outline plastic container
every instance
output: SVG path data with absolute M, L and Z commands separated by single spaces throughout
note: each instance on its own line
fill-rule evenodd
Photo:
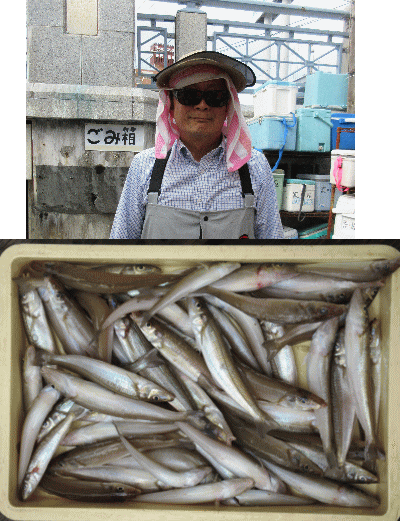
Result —
M 346 109 L 347 105 L 348 85 L 348 74 L 338 74 L 326 73 L 321 71 L 317 71 L 306 77 L 304 99 L 304 106 L 311 107 L 332 108 L 337 110 Z
M 298 230 L 295 229 L 290 227 L 284 226 L 283 227 L 284 239 L 298 239 L 299 237 Z
M 343 150 L 331 150 L 331 159 L 330 182 L 341 188 L 339 186 L 351 188 L 355 186 L 355 151 Z M 340 161 L 341 163 L 341 169 L 340 166 Z
M 256 90 L 253 95 L 254 109 L 254 117 L 268 115 L 289 116 L 291 112 L 295 113 L 296 103 L 296 97 L 298 89 L 297 83 L 276 81 L 268 81 Z
M 355 114 L 343 113 L 331 113 L 331 121 L 333 125 L 331 132 L 331 149 L 334 150 L 336 149 L 355 150 L 355 132 L 348 132 L 344 131 L 340 132 L 340 138 L 339 147 L 336 146 L 337 140 L 337 131 L 339 127 L 345 129 L 355 129 Z
M 320 224 L 322 225 L 318 225 L 299 231 L 299 239 L 309 239 L 326 238 L 328 230 L 328 225 L 326 224 Z
M 276 169 L 273 173 L 272 175 L 273 175 L 275 185 L 277 196 L 278 209 L 280 210 L 282 206 L 283 189 L 284 179 L 284 171 L 280 169 Z
M 355 196 L 351 194 L 347 194 L 345 195 L 341 195 L 332 211 L 335 215 L 333 237 L 335 239 L 352 239 L 356 238 L 355 231 Z
M 289 151 L 294 151 L 296 147 L 296 134 L 297 120 L 295 124 L 294 115 L 287 116 L 289 117 L 269 116 L 262 116 L 248 120 L 247 123 L 250 133 L 253 147 L 260 149 L 280 150 L 284 145 L 284 150 Z M 285 140 L 285 121 L 288 126 L 286 141 Z M 294 126 L 290 127 L 289 126 L 294 124 Z
M 386 456 L 386 460 L 378 460 L 379 483 L 370 485 L 356 485 L 381 499 L 376 509 L 350 508 L 319 504 L 305 506 L 231 507 L 214 504 L 190 506 L 154 505 L 127 502 L 119 503 L 82 502 L 51 496 L 39 490 L 26 502 L 19 501 L 16 492 L 18 447 L 20 431 L 23 420 L 21 382 L 21 356 L 26 345 L 20 316 L 17 289 L 13 279 L 27 263 L 33 260 L 63 260 L 72 262 L 121 263 L 158 264 L 175 267 L 190 266 L 203 262 L 230 260 L 245 262 L 297 263 L 370 260 L 397 257 L 400 253 L 392 247 L 372 244 L 342 245 L 258 245 L 254 246 L 222 245 L 140 245 L 42 244 L 21 244 L 10 247 L 0 257 L 0 299 L 2 312 L 0 318 L 1 347 L 0 352 L 0 378 L 2 382 L 0 436 L 0 510 L 7 518 L 20 521 L 75 521 L 79 519 L 94 521 L 109 519 L 113 521 L 130 521 L 134 518 L 143 521 L 228 521 L 280 521 L 284 519 L 288 521 L 376 521 L 392 521 L 397 519 L 400 508 L 400 431 L 397 420 L 400 407 L 400 394 L 397 386 L 400 363 L 400 352 L 398 348 L 400 303 L 400 270 L 391 275 L 379 292 L 372 305 L 372 316 L 381 319 L 382 341 L 382 383 L 381 408 L 378 437 Z M 301 343 L 294 350 L 299 369 L 300 385 L 305 385 L 305 372 L 303 362 L 309 344 Z
M 298 151 L 323 152 L 329 152 L 331 149 L 331 130 L 332 126 L 331 119 L 331 111 L 327 109 L 300 108 L 296 110 L 297 124 L 296 149 Z
M 299 174 L 296 176 L 300 179 L 314 180 L 315 184 L 315 211 L 329 211 L 331 198 L 332 186 L 330 182 L 330 175 Z
M 310 212 L 314 211 L 315 191 L 315 182 L 309 180 L 287 179 L 283 191 L 282 209 L 286 211 L 295 211 Z M 301 201 L 303 196 L 303 202 Z

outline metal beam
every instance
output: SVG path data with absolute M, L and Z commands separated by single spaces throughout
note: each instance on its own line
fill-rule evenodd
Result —
M 273 15 L 283 14 L 297 16 L 342 20 L 349 18 L 349 12 L 330 9 L 321 9 L 317 8 L 296 6 L 255 0 L 178 0 L 179 4 L 194 6 L 199 8 L 204 6 L 242 10 L 257 12 Z M 160 0 L 158 1 L 171 2 L 171 0 Z

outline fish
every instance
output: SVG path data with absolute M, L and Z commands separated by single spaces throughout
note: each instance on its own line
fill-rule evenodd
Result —
M 22 317 L 28 341 L 29 344 L 53 352 L 57 352 L 56 344 L 53 332 L 49 324 L 44 305 L 34 284 L 25 278 L 21 278 L 18 282 L 19 297 Z
M 353 294 L 350 305 L 345 324 L 345 355 L 348 381 L 350 393 L 354 402 L 357 417 L 364 431 L 366 443 L 365 456 L 365 463 L 370 470 L 375 470 L 375 461 L 377 457 L 377 442 L 374 413 L 375 409 L 371 369 L 371 361 L 369 353 L 370 330 L 369 327 L 369 316 L 368 309 L 363 292 L 358 288 Z
M 32 404 L 24 420 L 22 429 L 19 456 L 18 473 L 18 487 L 21 487 L 34 447 L 42 425 L 52 408 L 60 397 L 60 393 L 49 384 L 42 389 L 37 397 Z
M 256 290 L 275 284 L 280 281 L 290 279 L 300 275 L 292 265 L 284 264 L 276 264 L 266 263 L 258 264 L 251 263 L 243 265 L 238 269 L 215 282 L 209 285 L 219 289 L 225 289 L 236 292 L 248 292 Z
M 209 286 L 205 290 L 212 295 L 216 296 L 250 315 L 261 320 L 267 320 L 284 324 L 295 324 L 323 320 L 340 315 L 347 311 L 347 306 L 343 304 L 334 304 L 322 301 L 269 298 L 258 298 L 247 296 L 229 291 L 217 289 Z
M 237 495 L 235 497 L 240 506 L 265 506 L 269 505 L 286 506 L 292 506 L 310 505 L 316 502 L 309 498 L 295 496 L 288 494 L 277 493 L 266 491 L 252 489 Z
M 121 483 L 103 482 L 84 480 L 71 479 L 64 476 L 57 476 L 53 475 L 45 475 L 40 482 L 40 487 L 48 493 L 66 498 L 71 500 L 80 501 L 108 502 L 119 501 L 124 501 L 128 499 L 132 499 L 141 492 L 139 488 L 125 485 Z
M 369 349 L 372 368 L 372 377 L 374 392 L 374 402 L 375 406 L 374 409 L 375 429 L 379 428 L 378 427 L 382 389 L 382 357 L 381 334 L 381 322 L 377 317 L 370 321 L 370 342 Z
M 385 259 L 352 261 L 337 261 L 299 264 L 295 267 L 298 271 L 319 274 L 326 276 L 349 280 L 357 282 L 369 282 L 376 281 L 382 278 L 386 278 L 392 273 L 400 267 L 400 256 L 390 259 Z
M 240 477 L 250 478 L 254 480 L 254 485 L 263 490 L 272 490 L 276 488 L 271 481 L 271 477 L 268 471 L 236 447 L 227 445 L 217 440 L 212 439 L 193 426 L 185 422 L 176 422 L 180 430 L 196 444 L 202 448 L 206 454 L 210 454 L 215 460 L 232 472 L 235 476 Z
M 211 314 L 203 302 L 198 298 L 192 297 L 188 298 L 189 314 L 191 318 L 193 330 L 199 347 L 203 355 L 205 361 L 214 381 L 244 409 L 251 415 L 254 421 L 262 423 L 265 427 L 272 428 L 276 427 L 276 423 L 262 410 L 258 406 L 235 364 L 229 350 L 224 343 L 221 333 Z
M 143 494 L 134 499 L 136 501 L 146 503 L 188 504 L 208 503 L 215 501 L 222 501 L 236 496 L 252 488 L 254 483 L 252 479 L 242 478 L 236 478 L 228 480 L 223 480 L 210 484 L 199 485 L 192 487 L 183 489 L 173 490 Z
M 333 428 L 338 468 L 342 468 L 345 464 L 347 455 L 351 443 L 354 424 L 355 422 L 355 408 L 353 399 L 348 384 L 345 354 L 344 335 L 344 328 L 340 328 L 334 349 L 332 360 L 331 373 L 331 395 Z
M 375 508 L 379 505 L 379 501 L 373 496 L 357 488 L 325 478 L 321 477 L 297 473 L 284 468 L 264 459 L 263 462 L 268 469 L 279 477 L 293 489 L 302 495 L 305 495 L 323 503 L 338 506 L 348 507 Z
M 260 297 L 270 297 L 287 299 L 310 300 L 322 301 L 340 304 L 345 304 L 349 302 L 353 292 L 357 287 L 366 288 L 380 287 L 385 283 L 381 280 L 366 282 L 355 282 L 321 275 L 305 273 L 299 273 L 296 278 L 281 281 L 275 284 L 262 289 L 253 295 Z
M 196 468 L 179 472 L 172 470 L 150 458 L 136 449 L 121 433 L 120 428 L 114 423 L 116 429 L 122 442 L 132 456 L 140 463 L 142 467 L 168 486 L 180 488 L 187 487 L 192 487 L 198 484 L 208 475 L 213 471 L 209 466 Z
M 33 273 L 38 275 L 51 274 L 55 276 L 70 288 L 102 294 L 118 293 L 149 286 L 154 286 L 174 281 L 180 278 L 181 274 L 152 273 L 148 274 L 132 275 L 109 273 L 98 270 L 92 270 L 80 267 L 71 263 L 60 261 L 32 261 L 29 266 Z
M 53 276 L 43 278 L 43 285 L 38 286 L 38 291 L 43 301 L 51 325 L 62 344 L 64 351 L 69 354 L 86 354 L 94 358 L 98 357 L 96 338 L 94 327 L 81 309 L 74 300 L 68 295 L 64 286 Z
M 290 445 L 286 442 L 267 434 L 261 436 L 252 428 L 246 425 L 246 423 L 231 416 L 230 420 L 233 431 L 242 447 L 254 454 L 263 458 L 267 458 L 277 463 L 294 471 L 298 471 L 318 475 L 322 475 L 322 469 L 309 458 L 296 448 Z
M 272 369 L 270 364 L 267 359 L 267 353 L 263 345 L 265 339 L 262 330 L 260 323 L 257 319 L 238 309 L 232 305 L 212 295 L 204 294 L 203 297 L 206 301 L 209 304 L 223 310 L 233 318 L 241 329 L 258 364 L 262 371 L 267 375 L 272 375 Z
M 272 360 L 279 352 L 282 349 L 287 345 L 294 345 L 304 341 L 311 340 L 312 336 L 316 330 L 322 323 L 324 321 L 313 322 L 295 325 L 286 330 L 284 334 L 278 338 L 268 339 L 265 340 L 263 345 L 268 354 L 268 360 Z
M 183 412 L 171 411 L 151 403 L 138 400 L 117 394 L 95 383 L 87 381 L 44 365 L 41 370 L 43 376 L 46 381 L 51 384 L 65 396 L 71 398 L 78 404 L 84 407 L 107 414 L 117 415 L 123 418 L 136 419 L 146 419 L 154 421 L 174 421 L 187 418 L 190 412 Z
M 162 422 L 140 422 L 136 420 L 132 421 L 127 420 L 117 422 L 114 420 L 107 422 L 97 422 L 90 425 L 82 426 L 70 431 L 64 438 L 61 443 L 62 446 L 77 446 L 90 444 L 102 440 L 116 438 L 117 434 L 113 423 L 117 423 L 118 427 L 123 434 L 130 437 L 144 435 L 149 435 L 170 432 L 177 430 L 175 425 Z
M 56 365 L 70 370 L 118 394 L 132 398 L 157 402 L 170 401 L 174 399 L 174 395 L 165 389 L 151 381 L 135 373 L 131 372 L 112 364 L 103 361 L 80 355 L 53 355 L 43 350 L 36 350 L 36 361 L 38 365 Z
M 307 376 L 308 388 L 323 399 L 327 403 L 327 407 L 321 408 L 315 411 L 316 420 L 316 424 L 320 433 L 324 449 L 330 466 L 334 468 L 337 464 L 336 453 L 334 447 L 334 440 L 332 418 L 331 420 L 332 409 L 330 395 L 330 368 L 333 349 L 334 348 L 339 326 L 339 317 L 334 317 L 323 323 L 315 332 L 312 338 L 307 356 Z
M 29 345 L 26 350 L 24 355 L 22 371 L 23 380 L 22 378 L 23 386 L 23 402 L 25 411 L 28 411 L 36 397 L 38 396 L 43 386 L 42 377 L 40 373 L 40 368 L 35 364 L 36 354 L 34 345 Z
M 69 429 L 74 418 L 74 415 L 71 411 L 62 422 L 56 427 L 42 440 L 33 453 L 20 488 L 21 499 L 25 501 L 31 496 L 36 489 L 45 472 L 61 441 Z
M 150 309 L 143 314 L 141 325 L 144 325 L 150 318 L 164 307 L 181 299 L 191 293 L 218 280 L 227 275 L 240 268 L 241 264 L 236 262 L 221 262 L 213 264 L 201 266 L 184 277 L 178 282 Z

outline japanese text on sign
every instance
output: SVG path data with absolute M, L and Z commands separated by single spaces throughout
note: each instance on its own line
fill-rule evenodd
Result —
M 89 123 L 85 125 L 85 150 L 102 150 L 125 151 L 142 151 L 144 148 L 144 126 L 132 124 L 128 125 L 119 125 L 97 124 Z

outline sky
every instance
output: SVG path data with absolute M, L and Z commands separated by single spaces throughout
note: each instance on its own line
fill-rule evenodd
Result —
M 357 226 L 357 238 L 381 238 L 391 239 L 400 237 L 398 226 L 398 209 L 400 201 L 400 177 L 399 161 L 397 155 L 399 130 L 398 125 L 399 86 L 396 54 L 393 50 L 398 48 L 398 21 L 400 17 L 400 6 L 398 2 L 376 3 L 359 0 L 356 6 L 356 85 L 357 121 L 356 144 L 357 151 L 356 166 L 357 191 L 356 198 Z M 25 238 L 26 225 L 25 204 L 20 200 L 25 198 L 25 60 L 26 35 L 24 2 L 11 2 L 7 8 L 7 28 L 1 34 L 3 79 L 2 86 L 2 124 L 0 128 L 0 141 L 3 145 L 2 152 L 0 203 L 0 238 Z M 148 0 L 135 0 L 139 12 L 165 12 L 166 6 L 173 7 L 172 15 L 180 5 Z M 346 0 L 295 0 L 294 5 L 327 8 L 342 8 Z M 308 26 L 314 27 L 315 21 Z

